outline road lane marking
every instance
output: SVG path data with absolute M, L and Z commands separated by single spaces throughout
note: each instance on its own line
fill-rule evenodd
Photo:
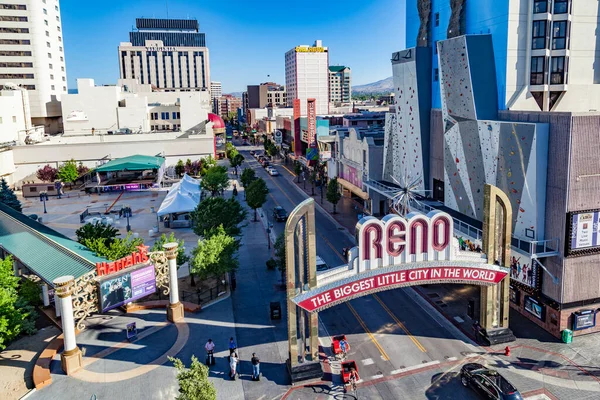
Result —
M 364 366 L 370 365 L 374 364 L 374 362 L 372 358 L 369 358 L 365 359 L 361 361 Z
M 374 336 L 356 311 L 350 303 L 346 302 L 347 307 L 348 307 L 355 317 L 363 329 L 368 335 L 371 340 L 377 348 L 381 354 L 383 360 L 388 361 L 390 360 L 390 358 Z
M 286 165 L 280 164 L 281 168 L 282 167 L 290 173 L 293 177 L 297 177 L 297 175 L 292 171 L 285 166 Z
M 436 360 L 435 361 L 427 362 L 428 363 L 419 364 L 408 367 L 395 370 L 391 371 L 390 373 L 391 375 L 395 375 L 401 373 L 415 370 L 431 366 L 440 364 L 440 361 Z
M 392 312 L 382 301 L 377 294 L 372 295 L 387 313 L 393 318 L 396 323 L 405 333 L 411 340 L 415 344 L 417 348 L 423 352 L 428 352 L 425 348 L 408 330 L 405 326 Z
M 455 361 L 459 359 L 456 357 L 450 357 L 446 360 L 449 361 Z

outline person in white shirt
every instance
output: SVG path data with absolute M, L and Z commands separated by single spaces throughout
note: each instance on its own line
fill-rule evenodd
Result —
M 213 343 L 212 339 L 208 339 L 208 340 L 205 346 L 205 350 L 207 351 L 207 354 L 212 354 L 214 350 L 215 346 L 214 341 Z

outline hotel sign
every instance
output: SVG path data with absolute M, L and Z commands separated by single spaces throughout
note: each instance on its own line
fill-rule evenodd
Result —
M 147 51 L 163 52 L 166 51 L 177 51 L 177 48 L 175 47 L 148 47 L 149 46 L 145 47 L 146 52 Z
M 138 251 L 131 254 L 118 260 L 111 262 L 100 262 L 96 263 L 96 269 L 98 277 L 115 273 L 129 267 L 147 262 L 149 259 L 147 252 L 148 246 L 141 245 L 137 247 Z
M 312 53 L 323 53 L 326 51 L 324 47 L 308 47 L 298 46 L 294 49 L 297 53 L 301 52 Z

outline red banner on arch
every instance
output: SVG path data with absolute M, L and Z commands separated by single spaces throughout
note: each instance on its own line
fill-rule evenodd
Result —
M 495 284 L 499 283 L 508 273 L 499 271 L 481 268 L 463 267 L 430 267 L 428 268 L 418 268 L 410 270 L 390 272 L 375 276 L 361 279 L 354 282 L 345 284 L 310 297 L 296 304 L 302 308 L 310 312 L 327 307 L 332 304 L 348 298 L 354 297 L 362 293 L 402 284 L 416 284 L 439 283 L 444 281 L 453 282 L 459 281 L 476 283 Z

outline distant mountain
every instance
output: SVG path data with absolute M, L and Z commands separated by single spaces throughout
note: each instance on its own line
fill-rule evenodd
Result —
M 352 89 L 353 93 L 359 94 L 362 93 L 385 93 L 393 91 L 393 77 L 388 77 L 388 78 L 371 83 L 362 85 L 353 86 Z

